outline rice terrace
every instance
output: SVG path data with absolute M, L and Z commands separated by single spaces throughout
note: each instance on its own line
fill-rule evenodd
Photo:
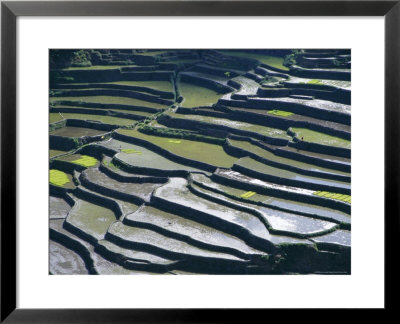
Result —
M 346 49 L 224 49 L 220 50 L 130 49 L 51 49 L 50 56 L 49 123 L 49 156 L 49 274 L 162 274 L 167 275 L 190 274 L 351 274 L 351 51 Z

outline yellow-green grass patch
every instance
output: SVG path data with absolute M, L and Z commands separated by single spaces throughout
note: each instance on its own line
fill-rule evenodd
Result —
M 268 114 L 274 115 L 276 116 L 287 117 L 293 115 L 293 114 L 294 113 L 280 110 L 271 110 L 267 112 L 269 113 Z
M 91 167 L 96 165 L 98 161 L 93 157 L 85 155 L 81 155 L 81 156 L 79 159 L 71 161 L 73 163 L 86 167 Z
M 176 139 L 172 138 L 162 137 L 144 134 L 136 130 L 128 129 L 118 129 L 117 132 L 121 134 L 145 140 L 177 155 L 187 158 L 210 164 L 216 166 L 230 168 L 237 159 L 227 154 L 220 145 L 188 140 L 182 139 L 180 145 L 175 145 L 177 144 L 169 141 Z
M 333 199 L 346 202 L 351 203 L 351 197 L 350 195 L 342 194 L 337 194 L 324 191 L 317 191 L 312 194 L 315 195 L 316 195 L 321 197 Z
M 59 170 L 53 169 L 51 169 L 50 172 L 50 183 L 54 185 L 59 186 L 61 187 L 70 182 L 69 178 L 68 178 L 67 174 Z
M 169 143 L 179 144 L 182 142 L 179 140 L 168 140 Z
M 134 149 L 122 149 L 122 152 L 129 154 L 142 154 L 142 152 Z
M 245 198 L 249 198 L 256 194 L 256 192 L 250 191 L 249 191 L 241 195 L 240 196 L 240 197 Z
M 350 149 L 351 147 L 351 141 L 347 140 L 337 137 L 318 132 L 303 128 L 291 128 L 292 131 L 296 133 L 296 134 L 299 139 L 304 138 L 302 139 L 306 142 L 310 142 L 325 145 L 338 147 Z
M 315 79 L 313 79 L 311 80 L 306 83 L 311 84 L 323 85 L 324 84 L 321 80 Z

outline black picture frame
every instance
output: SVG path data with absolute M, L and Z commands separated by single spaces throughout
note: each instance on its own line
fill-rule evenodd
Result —
M 169 310 L 153 309 L 104 309 L 100 310 L 88 309 L 16 309 L 16 277 L 16 156 L 16 19 L 20 16 L 384 16 L 385 20 L 385 182 L 385 310 L 393 310 L 396 306 L 394 292 L 398 278 L 395 268 L 390 266 L 391 258 L 398 255 L 396 240 L 399 234 L 399 148 L 400 56 L 400 1 L 215 1 L 166 1 L 2 1 L 1 6 L 1 322 L 10 323 L 80 323 L 175 322 L 235 322 L 239 313 L 249 314 L 254 318 L 265 315 L 265 310 L 213 310 L 210 315 L 210 310 L 173 309 Z

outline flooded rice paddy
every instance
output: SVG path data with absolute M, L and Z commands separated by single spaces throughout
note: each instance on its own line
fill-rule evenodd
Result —
M 54 275 L 85 274 L 135 275 L 154 274 L 276 274 L 351 273 L 350 253 L 351 245 L 351 159 L 341 152 L 351 152 L 350 123 L 351 108 L 341 96 L 350 94 L 351 82 L 338 80 L 335 73 L 350 74 L 350 54 L 349 50 L 330 50 L 333 60 L 322 60 L 311 50 L 126 50 L 88 50 L 86 67 L 77 66 L 73 60 L 66 66 L 51 61 L 49 101 L 49 118 L 51 142 L 49 176 L 50 191 L 49 204 L 49 272 Z

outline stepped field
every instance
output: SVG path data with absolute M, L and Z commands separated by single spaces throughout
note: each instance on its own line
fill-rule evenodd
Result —
M 188 274 L 248 275 L 255 274 L 351 274 L 351 111 L 350 50 L 324 50 L 326 58 L 321 58 L 318 51 L 281 49 L 237 50 L 180 50 L 78 49 L 73 51 L 52 53 L 50 64 L 49 114 L 49 270 L 51 274 L 183 275 Z

